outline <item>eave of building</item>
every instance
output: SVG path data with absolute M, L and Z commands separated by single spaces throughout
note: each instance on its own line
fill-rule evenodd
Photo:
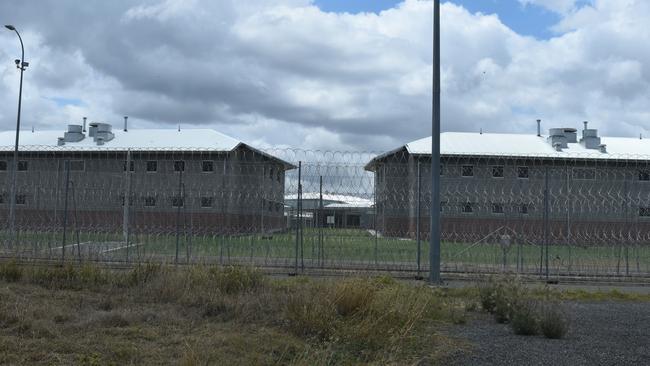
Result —
M 230 152 L 243 147 L 283 164 L 286 170 L 295 169 L 296 166 L 279 158 L 212 129 L 183 129 L 179 131 L 175 129 L 129 129 L 128 131 L 118 130 L 113 130 L 114 138 L 99 146 L 92 138 L 87 136 L 79 142 L 67 142 L 61 146 L 57 145 L 58 138 L 63 136 L 65 131 L 50 130 L 33 132 L 21 130 L 19 137 L 19 151 L 24 152 L 124 152 L 128 151 L 139 152 L 177 152 L 181 151 L 196 152 Z M 15 131 L 2 131 L 0 135 L 0 152 L 14 151 Z
M 596 149 L 587 149 L 580 143 L 569 143 L 567 148 L 557 151 L 548 143 L 545 135 L 539 136 L 532 134 L 470 133 L 456 132 L 443 132 L 440 137 L 441 144 L 440 146 L 441 156 L 493 157 L 555 159 L 600 160 L 627 160 L 642 161 L 650 160 L 650 140 L 637 138 L 615 137 L 601 137 L 601 143 L 606 145 L 607 153 Z M 390 156 L 403 151 L 416 156 L 431 156 L 432 141 L 430 136 L 406 144 L 398 148 L 379 155 L 372 159 L 364 168 L 369 171 L 374 171 L 376 163 Z

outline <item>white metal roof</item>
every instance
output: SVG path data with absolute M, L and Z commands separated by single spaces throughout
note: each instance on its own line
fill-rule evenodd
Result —
M 372 201 L 361 197 L 356 196 L 335 194 L 323 193 L 323 201 L 330 201 L 333 203 L 328 204 L 327 207 L 337 207 L 335 206 L 328 206 L 331 205 L 345 205 L 343 207 L 372 207 L 373 203 Z M 320 200 L 320 192 L 305 192 L 301 194 L 303 200 Z M 290 194 L 285 196 L 285 200 L 297 200 L 297 194 Z
M 138 150 L 195 149 L 217 151 L 230 151 L 242 142 L 211 129 L 183 129 L 179 131 L 175 129 L 129 129 L 127 133 L 122 130 L 112 130 L 115 138 L 106 142 L 101 146 L 94 142 L 92 137 L 87 136 L 79 142 L 67 142 L 62 146 L 57 146 L 57 139 L 63 136 L 65 131 L 20 131 L 20 150 L 28 151 L 51 150 L 55 149 L 65 151 L 88 151 L 125 150 L 129 149 Z M 15 141 L 15 131 L 0 132 L 0 150 L 13 150 Z
M 606 153 L 596 149 L 588 149 L 579 143 L 569 143 L 567 148 L 563 148 L 562 151 L 556 151 L 547 140 L 547 135 L 538 136 L 533 134 L 477 133 L 455 132 L 443 132 L 440 137 L 440 145 L 441 155 L 475 156 L 534 157 L 580 159 L 616 159 L 639 160 L 650 160 L 650 139 L 646 139 L 619 137 L 607 137 L 601 136 L 601 144 L 606 145 Z M 431 155 L 432 140 L 431 136 L 410 142 L 399 148 L 377 156 L 365 167 L 371 170 L 374 161 L 397 152 L 405 148 L 410 154 L 419 155 Z
M 193 151 L 228 152 L 240 146 L 245 146 L 252 150 L 283 163 L 287 169 L 293 169 L 295 166 L 277 157 L 252 147 L 238 140 L 212 129 L 145 129 L 130 129 L 126 132 L 120 129 L 113 129 L 114 138 L 99 146 L 86 131 L 84 140 L 76 142 L 67 142 L 61 146 L 57 146 L 58 138 L 64 136 L 65 130 L 57 131 L 53 130 L 37 131 L 20 130 L 19 151 L 31 152 L 58 151 L 66 152 L 75 151 L 124 151 L 128 150 L 139 151 L 178 151 L 182 150 Z M 13 151 L 15 142 L 15 131 L 2 131 L 0 135 L 0 151 Z

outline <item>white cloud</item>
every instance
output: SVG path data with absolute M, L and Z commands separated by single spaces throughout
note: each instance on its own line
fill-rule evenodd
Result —
M 121 1 L 86 4 L 73 1 L 44 1 L 38 13 L 28 2 L 0 6 L 0 14 L 11 12 L 22 27 L 30 66 L 25 77 L 24 126 L 64 128 L 65 123 L 87 117 L 119 124 L 123 115 L 130 114 L 133 127 L 209 125 L 234 136 L 264 146 L 289 145 L 331 150 L 386 150 L 430 133 L 432 15 L 430 1 L 408 0 L 383 13 L 339 14 L 322 12 L 308 0 L 263 1 L 152 0 L 137 4 Z M 554 39 L 539 40 L 517 34 L 494 16 L 472 13 L 449 2 L 442 3 L 442 100 L 443 130 L 519 132 L 535 132 L 535 118 L 543 118 L 545 127 L 564 125 L 578 127 L 581 120 L 588 120 L 608 134 L 634 135 L 650 129 L 648 102 L 650 98 L 650 48 L 644 47 L 650 40 L 650 2 L 639 0 L 598 0 L 584 7 L 584 2 L 520 0 L 526 4 L 542 6 L 561 15 Z M 9 129 L 14 125 L 18 78 L 12 61 L 19 49 L 14 34 L 3 32 L 0 39 L 0 126 Z M 58 106 L 51 98 L 80 99 L 81 105 Z M 61 10 L 64 18 L 47 15 Z

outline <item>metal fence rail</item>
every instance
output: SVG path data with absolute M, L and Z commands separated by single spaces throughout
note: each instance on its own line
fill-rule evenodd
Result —
M 401 151 L 379 156 L 373 153 L 308 151 L 295 149 L 239 150 L 224 152 L 190 149 L 160 149 L 144 151 L 75 150 L 35 146 L 19 153 L 15 221 L 10 218 L 9 196 L 13 163 L 11 152 L 0 148 L 0 222 L 0 256 L 59 260 L 241 264 L 284 268 L 295 273 L 308 269 L 407 271 L 422 275 L 427 272 L 431 175 L 430 158 Z M 574 157 L 566 160 L 556 156 L 482 157 L 460 154 L 441 158 L 442 271 L 481 273 L 502 271 L 555 276 L 650 277 L 650 156 Z

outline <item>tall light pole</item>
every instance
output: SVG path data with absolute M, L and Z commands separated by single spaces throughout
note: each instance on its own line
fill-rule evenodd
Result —
M 432 135 L 431 168 L 432 179 L 431 198 L 430 246 L 429 255 L 430 264 L 429 279 L 431 283 L 441 283 L 440 270 L 440 0 L 434 0 L 433 19 L 433 82 L 432 105 Z
M 10 197 L 9 227 L 12 234 L 15 229 L 15 217 L 16 195 L 16 188 L 18 164 L 19 135 L 20 131 L 21 106 L 22 98 L 23 73 L 30 63 L 24 61 L 24 47 L 22 39 L 19 33 L 13 25 L 4 25 L 9 30 L 15 32 L 19 39 L 21 46 L 21 60 L 15 60 L 16 67 L 20 70 L 20 80 L 17 117 L 14 156 L 12 175 L 12 181 Z

